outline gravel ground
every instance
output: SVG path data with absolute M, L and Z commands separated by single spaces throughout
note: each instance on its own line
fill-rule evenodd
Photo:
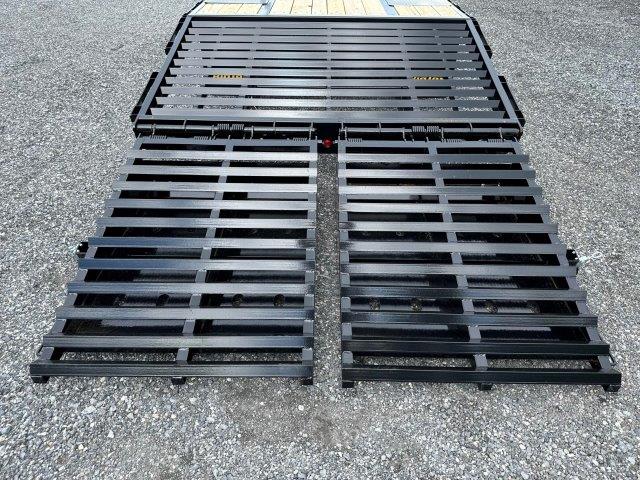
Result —
M 92 379 L 53 380 L 47 385 L 32 385 L 26 370 L 76 268 L 73 251 L 77 242 L 91 234 L 122 156 L 133 140 L 127 116 L 151 70 L 162 63 L 162 48 L 179 17 L 195 0 L 0 1 L 0 188 L 1 296 L 0 474 L 2 478 L 401 478 L 638 478 L 640 425 L 638 368 L 640 295 L 638 284 L 640 240 L 637 143 L 640 113 L 638 84 L 639 8 L 634 2 L 461 0 L 460 5 L 478 18 L 494 51 L 496 66 L 507 78 L 528 120 L 524 139 L 565 240 L 584 258 L 580 279 L 601 322 L 600 332 L 611 343 L 624 378 L 620 394 L 606 394 L 598 387 L 499 386 L 487 394 L 466 385 L 362 384 L 347 392 L 340 388 L 338 362 L 339 329 L 334 162 L 322 162 L 319 197 L 328 201 L 319 213 L 316 385 L 308 389 L 286 380 L 197 380 L 177 389 L 166 380 Z

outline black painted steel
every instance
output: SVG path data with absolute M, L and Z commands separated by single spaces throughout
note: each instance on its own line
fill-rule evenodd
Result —
M 34 381 L 43 382 L 52 376 L 164 376 L 180 384 L 188 377 L 213 376 L 263 376 L 296 377 L 311 384 L 313 376 L 314 262 L 317 141 L 304 141 L 140 137 L 124 165 L 95 236 L 79 249 L 79 269 L 76 279 L 69 284 L 66 302 L 57 312 L 53 329 L 44 338 L 38 359 L 29 368 Z
M 30 370 L 34 382 L 45 382 L 50 376 L 163 376 L 182 384 L 189 376 L 290 376 L 313 382 L 313 346 L 317 138 L 326 139 L 329 153 L 338 139 L 343 386 L 362 380 L 395 381 L 470 382 L 488 390 L 494 383 L 596 384 L 615 392 L 622 381 L 576 279 L 576 256 L 559 240 L 531 168 L 517 141 L 525 121 L 504 78 L 493 68 L 488 45 L 474 19 L 221 17 L 184 15 L 167 45 L 167 58 L 161 70 L 152 74 L 131 116 L 138 139 L 116 182 L 95 236 L 78 246 L 79 270 Z
M 619 389 L 620 375 L 613 367 L 608 346 L 597 333 L 597 318 L 588 310 L 585 293 L 576 284 L 577 265 L 559 239 L 527 159 L 516 141 L 383 141 L 350 138 L 339 143 L 339 174 L 342 314 L 342 374 L 344 387 L 360 380 L 397 381 L 473 382 L 485 389 L 496 383 L 537 383 L 598 384 L 609 390 Z
M 337 132 L 340 125 L 433 125 L 463 128 L 468 131 L 480 127 L 518 136 L 522 123 L 519 113 L 492 64 L 479 31 L 471 19 L 420 19 L 399 21 L 393 18 L 363 19 L 266 18 L 188 16 L 176 34 L 162 69 L 151 81 L 132 116 L 137 132 L 182 130 L 201 132 L 220 122 L 254 126 L 314 124 L 320 130 L 332 128 Z

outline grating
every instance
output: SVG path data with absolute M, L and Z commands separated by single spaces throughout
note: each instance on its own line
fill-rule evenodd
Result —
M 299 18 L 292 20 L 269 17 L 253 18 L 186 17 L 175 37 L 168 56 L 161 70 L 150 82 L 132 116 L 138 132 L 185 129 L 222 122 L 235 122 L 249 125 L 288 124 L 309 124 L 337 130 L 341 124 L 450 125 L 504 129 L 518 135 L 523 123 L 516 106 L 488 56 L 483 39 L 472 19 L 413 20 L 400 22 L 396 19 L 359 20 Z
M 96 233 L 80 251 L 78 277 L 69 284 L 66 302 L 57 312 L 53 329 L 44 337 L 38 359 L 29 368 L 34 381 L 42 382 L 53 376 L 170 376 L 176 384 L 184 382 L 187 377 L 240 376 L 297 377 L 310 384 L 313 376 L 314 261 L 317 142 L 303 141 L 140 137 L 122 169 Z
M 613 368 L 608 346 L 597 333 L 597 318 L 588 310 L 585 293 L 576 284 L 577 264 L 559 239 L 534 178 L 534 172 L 517 141 L 386 141 L 356 140 L 340 142 L 339 153 L 343 384 L 348 387 L 358 380 L 397 381 L 472 382 L 485 389 L 496 383 L 538 383 L 597 384 L 614 391 L 620 387 L 620 374 Z

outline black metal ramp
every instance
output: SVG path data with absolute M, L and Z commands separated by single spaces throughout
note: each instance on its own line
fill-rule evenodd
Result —
M 38 359 L 29 367 L 34 381 L 42 382 L 53 376 L 170 376 L 178 384 L 188 377 L 243 376 L 294 377 L 311 384 L 313 373 L 314 266 L 317 142 L 309 140 L 260 140 L 139 137 L 107 202 L 105 216 L 98 220 L 98 232 L 80 252 L 78 277 L 68 285 L 67 301 L 57 312 L 54 328 L 44 338 Z
M 342 375 L 344 387 L 360 380 L 452 382 L 473 382 L 485 389 L 496 383 L 536 383 L 597 384 L 611 391 L 619 389 L 621 376 L 613 367 L 608 345 L 598 336 L 597 319 L 588 309 L 585 294 L 576 283 L 576 260 L 559 239 L 534 179 L 534 172 L 516 140 L 477 141 L 391 141 L 359 140 L 352 137 L 339 143 L 339 172 L 342 318 Z
M 333 18 L 224 17 L 187 16 L 172 40 L 167 59 L 159 72 L 155 72 L 132 115 L 137 132 L 165 132 L 183 130 L 207 133 L 212 125 L 221 122 L 258 126 L 314 125 L 324 135 L 337 134 L 341 123 L 347 122 L 351 125 L 445 125 L 472 128 L 477 132 L 501 130 L 504 135 L 519 135 L 523 121 L 504 80 L 497 74 L 485 47 L 483 39 L 472 19 L 417 19 L 399 21 L 393 17 L 361 20 Z

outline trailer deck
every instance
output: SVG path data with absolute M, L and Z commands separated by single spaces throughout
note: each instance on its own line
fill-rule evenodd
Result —
M 463 12 L 447 0 L 255 0 L 251 1 L 243 0 L 208 0 L 197 6 L 192 12 L 193 15 L 216 15 L 220 16 L 235 15 L 245 16 L 250 15 L 307 16 L 348 16 L 355 17 L 388 16 L 445 18 L 467 18 Z

